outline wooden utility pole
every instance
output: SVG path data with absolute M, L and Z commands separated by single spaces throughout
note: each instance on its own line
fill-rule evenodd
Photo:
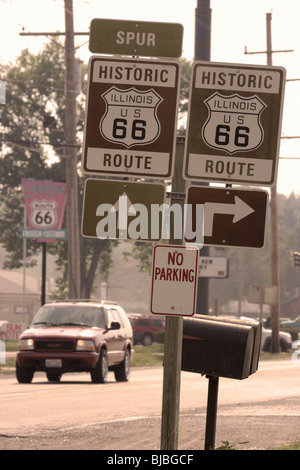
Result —
M 210 61 L 211 51 L 211 22 L 212 12 L 210 6 L 210 0 L 197 0 L 197 6 L 195 10 L 195 31 L 194 54 L 194 60 Z M 209 278 L 199 277 L 198 280 L 197 309 L 197 314 L 208 314 L 209 310 Z M 209 256 L 209 246 L 203 246 L 200 251 L 200 256 Z M 192 182 L 193 184 L 207 186 L 207 183 Z
M 67 214 L 68 259 L 68 274 L 69 298 L 75 299 L 80 297 L 80 260 L 79 237 L 78 206 L 78 186 L 77 163 L 76 136 L 76 99 L 75 66 L 74 34 L 73 23 L 73 0 L 65 0 L 65 28 L 66 32 L 65 45 L 65 62 L 66 66 L 65 81 L 65 98 L 66 102 L 65 117 L 65 136 L 66 144 L 65 149 L 67 196 L 67 202 L 66 206 Z
M 276 353 L 280 352 L 280 341 L 279 337 L 280 321 L 280 287 L 279 264 L 278 232 L 278 215 L 277 192 L 277 186 L 275 183 L 271 188 L 271 199 L 270 203 L 271 223 L 271 258 L 272 280 L 272 284 L 276 289 L 276 298 L 275 302 L 272 306 L 272 352 Z M 266 16 L 267 44 L 267 65 L 272 65 L 272 45 L 271 22 L 272 17 L 271 13 L 267 13 Z
M 66 172 L 67 194 L 66 202 L 68 262 L 68 298 L 80 298 L 80 260 L 79 237 L 78 204 L 78 186 L 77 163 L 76 140 L 76 87 L 74 35 L 89 35 L 89 32 L 78 32 L 74 33 L 73 24 L 73 0 L 65 0 L 65 32 L 21 32 L 19 36 L 65 36 L 65 100 L 66 106 L 65 129 L 65 151 L 64 155 L 66 163 Z
M 272 352 L 276 353 L 280 351 L 280 338 L 279 334 L 280 326 L 280 287 L 279 264 L 278 232 L 278 216 L 277 193 L 277 187 L 276 182 L 271 188 L 270 208 L 271 228 L 271 272 L 272 284 L 276 290 L 276 296 L 274 304 L 272 307 Z M 292 50 L 284 50 L 276 51 L 272 50 L 272 41 L 271 26 L 272 14 L 267 12 L 266 17 L 266 40 L 267 50 L 260 52 L 248 52 L 245 47 L 245 54 L 254 54 L 267 53 L 267 65 L 273 66 L 272 55 L 275 52 L 292 52 Z

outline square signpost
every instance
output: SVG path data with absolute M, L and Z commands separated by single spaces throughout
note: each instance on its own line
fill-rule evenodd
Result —
M 98 19 L 91 21 L 89 45 L 90 51 L 97 54 L 110 54 L 114 56 L 92 56 L 89 65 L 89 77 L 83 148 L 82 167 L 83 173 L 106 177 L 110 176 L 123 177 L 127 181 L 107 182 L 115 185 L 116 194 L 120 196 L 129 178 L 172 179 L 172 191 L 184 191 L 184 182 L 182 178 L 183 148 L 177 158 L 176 139 L 179 89 L 181 66 L 178 60 L 182 53 L 183 26 L 178 24 Z M 166 319 L 161 439 L 161 450 L 178 449 L 179 406 L 183 317 L 170 315 Z M 91 183 L 96 189 L 98 199 L 103 192 L 99 187 L 104 180 L 88 181 L 85 189 L 85 201 L 82 232 L 84 236 L 95 236 L 97 220 L 95 204 L 90 192 Z M 128 197 L 128 189 L 134 185 L 137 194 L 130 192 L 130 201 L 134 203 L 145 188 L 145 184 L 128 182 L 125 192 Z M 176 163 L 179 157 L 181 166 L 179 179 Z M 127 231 L 127 219 L 124 227 Z M 177 179 L 181 181 L 178 186 Z

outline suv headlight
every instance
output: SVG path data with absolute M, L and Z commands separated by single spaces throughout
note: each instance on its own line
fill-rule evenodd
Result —
M 95 351 L 95 346 L 94 342 L 90 340 L 86 340 L 80 339 L 81 340 L 77 340 L 77 344 L 76 349 L 78 351 Z
M 34 348 L 34 340 L 31 338 L 27 339 L 23 339 L 19 340 L 18 345 L 18 350 L 22 350 L 20 351 L 27 350 L 33 350 Z

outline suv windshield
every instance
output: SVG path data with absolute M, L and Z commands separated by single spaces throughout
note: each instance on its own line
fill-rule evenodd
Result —
M 44 306 L 38 311 L 33 320 L 31 326 L 43 325 L 50 326 L 55 326 L 59 325 L 70 326 L 77 325 L 102 328 L 105 328 L 105 318 L 103 309 L 98 307 L 80 306 L 67 305 L 65 306 Z

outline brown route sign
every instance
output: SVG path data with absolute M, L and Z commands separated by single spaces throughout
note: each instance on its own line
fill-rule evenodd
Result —
M 173 177 L 174 158 L 176 147 L 176 134 L 178 107 L 178 89 L 181 67 L 177 60 L 164 61 L 151 59 L 147 60 L 137 60 L 124 58 L 94 57 L 89 60 L 89 84 L 87 98 L 82 165 L 83 172 L 89 174 L 120 176 L 142 176 L 151 178 L 166 179 Z
M 191 212 L 192 222 L 189 223 L 194 233 L 198 230 L 202 230 L 204 237 L 204 245 L 261 248 L 264 244 L 265 228 L 268 192 L 260 190 L 251 190 L 192 186 L 188 188 L 187 199 L 187 204 L 191 204 L 192 208 Z M 196 220 L 196 205 L 200 204 L 204 206 L 204 220 L 202 224 Z M 190 239 L 185 243 L 193 243 L 194 240 Z
M 191 93 L 183 175 L 186 180 L 193 180 L 230 183 L 240 183 L 250 185 L 270 186 L 276 184 L 283 101 L 283 95 L 285 80 L 285 69 L 281 67 L 260 66 L 201 62 L 194 62 L 192 72 Z
M 159 209 L 164 204 L 165 196 L 165 184 L 144 183 L 115 180 L 103 180 L 91 178 L 85 181 L 82 223 L 82 235 L 86 237 L 104 239 L 122 239 L 138 241 L 152 241 L 157 242 L 162 238 L 163 230 L 163 216 L 161 211 L 152 213 L 153 208 Z
M 103 54 L 138 56 L 179 58 L 182 52 L 183 30 L 183 25 L 176 23 L 168 23 L 122 20 L 100 19 L 96 18 L 91 21 L 89 40 L 89 48 L 92 53 Z

